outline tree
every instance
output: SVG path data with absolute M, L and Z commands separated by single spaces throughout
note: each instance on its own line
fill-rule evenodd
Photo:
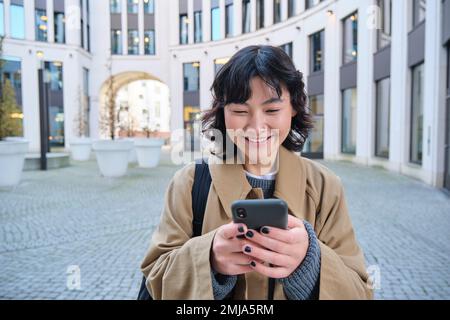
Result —
M 11 136 L 22 136 L 22 129 L 21 112 L 17 104 L 16 99 L 15 93 L 14 89 L 9 80 L 4 78 L 3 69 L 4 62 L 3 59 L 3 37 L 0 37 L 0 106 L 0 140 L 2 140 L 6 137 Z
M 21 110 L 18 108 L 15 94 L 14 89 L 8 79 L 5 80 L 2 86 L 2 92 L 0 104 L 0 141 L 6 137 L 11 136 L 22 136 L 22 131 Z
M 106 84 L 105 101 L 105 105 L 102 109 L 100 121 L 100 127 L 103 133 L 107 134 L 113 141 L 116 137 L 116 132 L 118 119 L 118 115 L 116 105 L 116 99 L 117 91 L 115 85 L 114 77 L 112 74 L 112 60 L 110 54 L 108 61 L 106 65 L 108 72 L 109 77 Z
M 78 87 L 77 93 L 77 97 L 76 101 L 77 101 L 78 110 L 76 115 L 74 119 L 75 124 L 74 128 L 75 134 L 78 137 L 85 137 L 86 135 L 87 130 L 88 126 L 88 105 L 85 95 L 84 97 L 84 93 L 80 87 Z

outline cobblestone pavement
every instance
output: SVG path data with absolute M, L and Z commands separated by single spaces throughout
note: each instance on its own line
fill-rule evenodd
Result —
M 180 167 L 172 166 L 165 159 L 157 169 L 141 169 L 134 166 L 130 167 L 127 177 L 120 179 L 100 178 L 95 161 L 84 163 L 73 163 L 72 167 L 44 172 L 24 172 L 21 184 L 13 190 L 0 190 L 0 299 L 135 299 L 141 279 L 139 265 L 148 246 L 152 231 L 159 219 L 165 189 L 172 175 Z M 376 291 L 376 299 L 450 299 L 450 198 L 440 191 L 411 179 L 379 169 L 360 166 L 344 162 L 323 162 L 341 177 L 345 185 L 347 200 L 359 242 L 364 250 L 368 264 L 380 269 L 380 289 Z M 80 270 L 80 288 L 75 290 L 77 282 L 73 282 L 72 265 Z

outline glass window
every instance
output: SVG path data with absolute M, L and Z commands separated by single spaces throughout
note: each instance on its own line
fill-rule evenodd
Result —
M 14 90 L 15 94 L 16 101 L 20 110 L 22 110 L 22 92 L 21 63 L 20 59 L 12 58 L 2 59 L 2 74 L 0 74 L 0 81 L 10 80 L 9 81 Z
M 288 0 L 287 4 L 288 6 L 288 18 L 295 16 L 296 12 L 296 0 Z
M 4 6 L 3 1 L 0 1 L 0 35 L 3 36 L 4 34 Z
M 313 124 L 314 126 L 311 131 L 307 141 L 305 145 L 304 152 L 313 153 L 323 153 L 323 147 L 324 117 L 324 96 L 322 95 L 309 96 L 309 102 L 310 110 L 313 120 Z
M 111 29 L 111 46 L 112 54 L 114 54 L 118 55 L 122 54 L 122 35 L 121 30 L 117 30 L 113 29 L 112 31 Z
M 139 37 L 138 30 L 128 30 L 128 54 L 131 55 L 138 55 L 139 53 Z
M 256 3 L 256 29 L 259 29 L 264 28 L 264 0 L 257 0 Z
M 59 91 L 63 90 L 63 81 L 62 66 L 62 62 L 54 61 L 56 62 L 46 62 L 46 70 L 49 81 L 50 79 L 49 85 L 50 83 L 50 90 L 53 91 Z
M 184 63 L 183 66 L 183 84 L 184 91 L 198 91 L 199 89 L 199 75 L 200 63 L 198 62 L 195 62 L 191 63 Z
M 214 67 L 215 75 L 217 75 L 217 74 L 220 70 L 229 60 L 228 56 L 227 58 L 219 58 L 214 60 Z
M 274 19 L 274 23 L 278 23 L 281 22 L 281 0 L 274 0 L 273 5 L 273 11 Z
M 64 147 L 64 107 L 61 101 L 57 101 L 60 99 L 51 99 L 50 104 L 48 107 L 49 119 L 49 143 L 51 147 Z M 50 81 L 49 86 L 51 91 L 63 91 L 63 66 L 61 62 L 45 62 L 45 71 Z
M 138 13 L 139 5 L 139 0 L 127 0 L 127 12 L 130 14 L 136 14 Z
M 187 44 L 188 42 L 188 23 L 187 14 L 183 14 L 181 15 L 180 16 L 180 44 Z
M 144 0 L 144 13 L 149 14 L 154 14 L 154 0 Z
M 216 40 L 220 40 L 220 11 L 219 7 L 217 7 L 211 9 L 211 38 L 213 41 Z
M 65 43 L 65 25 L 64 27 L 65 22 L 64 13 L 62 12 L 54 12 L 54 22 L 55 42 L 60 43 Z
M 144 42 L 145 54 L 148 55 L 155 55 L 155 34 L 154 30 L 148 30 L 144 32 Z
M 202 13 L 201 11 L 197 11 L 195 12 L 194 13 L 194 41 L 195 43 L 202 42 Z
M 358 31 L 357 27 L 358 23 L 358 16 L 356 12 L 355 12 L 343 20 L 343 25 L 344 31 L 343 38 L 343 63 L 345 64 L 357 60 L 357 52 L 358 48 L 357 43 L 357 35 Z
M 424 64 L 420 64 L 412 69 L 412 84 L 411 127 L 410 138 L 411 136 L 411 143 L 410 162 L 420 164 L 422 163 L 423 149 L 423 110 L 424 96 L 423 92 L 424 88 L 424 84 L 423 80 L 424 76 Z
M 292 42 L 285 44 L 280 46 L 281 49 L 292 59 L 293 57 Z
M 320 2 L 324 0 L 306 0 L 305 3 L 305 9 L 307 9 L 311 8 L 316 5 L 320 3 Z
M 48 18 L 46 15 L 46 10 L 40 9 L 36 9 L 35 11 L 36 35 L 36 40 L 39 41 L 47 41 L 47 24 Z
M 342 153 L 355 154 L 356 150 L 357 117 L 357 93 L 356 88 L 350 88 L 342 91 Z
M 413 0 L 413 28 L 419 24 L 424 20 L 425 20 L 426 12 L 426 0 Z
M 86 29 L 87 37 L 87 41 L 85 49 L 89 52 L 90 52 L 91 45 L 90 43 L 91 39 L 90 34 L 90 11 L 89 6 L 90 0 L 86 0 L 86 16 L 87 24 Z
M 242 7 L 242 31 L 243 33 L 247 33 L 250 32 L 251 24 L 251 15 L 250 0 L 243 0 Z
M 311 72 L 319 72 L 324 70 L 324 64 L 323 60 L 324 54 L 323 52 L 324 48 L 324 30 L 317 32 L 310 36 L 311 59 Z
M 24 9 L 23 5 L 11 4 L 10 9 L 10 15 L 11 13 L 10 19 L 11 37 L 13 38 L 20 39 L 24 39 L 25 37 L 25 26 Z M 2 11 L 2 18 L 3 16 L 3 9 Z M 2 27 L 3 25 L 3 20 L 2 22 Z
M 389 158 L 389 142 L 390 120 L 390 78 L 386 78 L 381 80 L 376 83 L 376 144 L 375 155 L 379 157 Z
M 81 27 L 80 31 L 81 35 L 80 40 L 80 45 L 83 49 L 85 47 L 84 42 L 85 35 L 84 24 L 84 11 L 83 0 L 80 0 L 80 29 Z
M 226 37 L 229 37 L 233 36 L 234 32 L 233 31 L 234 27 L 233 10 L 233 4 L 230 4 L 225 7 L 225 19 Z
M 392 0 L 379 0 L 378 4 L 380 12 L 379 17 L 380 17 L 380 21 L 378 33 L 378 50 L 390 44 L 391 40 L 391 29 L 392 7 Z
M 115 14 L 120 14 L 121 12 L 121 5 L 120 0 L 110 0 L 110 13 Z

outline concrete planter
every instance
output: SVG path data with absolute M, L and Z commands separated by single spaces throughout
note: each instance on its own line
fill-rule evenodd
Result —
M 136 163 L 137 161 L 137 156 L 136 151 L 134 147 L 134 142 L 135 138 L 123 138 L 122 140 L 128 141 L 132 142 L 133 146 L 131 150 L 130 151 L 128 158 L 128 162 L 131 163 Z
M 0 141 L 0 187 L 4 187 L 15 186 L 20 182 L 21 174 L 23 170 L 25 157 L 28 150 L 29 142 L 23 139 L 17 138 L 8 138 L 3 141 Z
M 165 144 L 163 139 L 153 138 L 149 138 L 147 139 L 135 139 L 134 146 L 135 146 L 139 167 L 146 168 L 152 168 L 158 166 L 160 158 L 161 151 L 161 147 Z
M 96 155 L 97 162 L 101 173 L 104 177 L 119 177 L 123 176 L 127 173 L 128 165 L 128 159 L 131 148 L 132 150 L 133 144 L 131 141 L 121 140 L 100 140 L 93 143 L 93 150 L 95 151 Z
M 73 139 L 70 143 L 70 147 L 71 155 L 72 159 L 76 161 L 88 161 L 90 158 L 91 151 L 91 147 L 92 143 L 90 138 L 82 137 L 81 138 L 77 138 Z

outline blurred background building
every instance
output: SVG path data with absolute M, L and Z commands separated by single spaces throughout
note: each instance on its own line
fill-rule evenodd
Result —
M 297 68 L 305 74 L 311 110 L 316 125 L 303 153 L 306 157 L 347 160 L 368 165 L 376 165 L 417 178 L 433 186 L 450 190 L 450 57 L 450 0 L 133 0 L 0 0 L 0 33 L 3 37 L 3 74 L 13 83 L 22 112 L 24 137 L 30 140 L 31 151 L 40 151 L 39 89 L 38 68 L 45 70 L 48 87 L 48 111 L 51 149 L 68 148 L 75 131 L 81 105 L 88 111 L 82 113 L 88 125 L 84 134 L 95 139 L 105 137 L 99 125 L 109 90 L 113 86 L 121 136 L 140 136 L 147 130 L 167 138 L 177 129 L 185 129 L 195 134 L 199 133 L 199 111 L 210 108 L 211 96 L 209 89 L 218 70 L 239 49 L 252 44 L 267 44 L 282 47 L 292 58 Z M 190 139 L 172 134 L 171 143 L 181 140 L 189 147 Z

